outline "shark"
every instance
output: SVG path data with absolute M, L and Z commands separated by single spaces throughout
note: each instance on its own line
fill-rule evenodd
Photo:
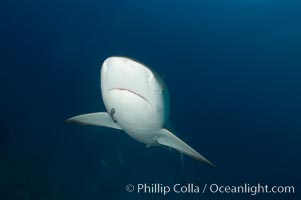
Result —
M 127 57 L 113 56 L 108 58 L 103 62 L 100 73 L 100 83 L 102 98 L 106 111 L 78 115 L 70 118 L 65 121 L 66 124 L 77 124 L 84 125 L 99 126 L 122 130 L 137 141 L 144 143 L 146 147 L 157 146 L 162 146 L 174 149 L 180 152 L 201 162 L 214 166 L 211 162 L 182 140 L 175 135 L 169 119 L 170 108 L 168 87 L 167 87 L 157 72 L 138 61 Z

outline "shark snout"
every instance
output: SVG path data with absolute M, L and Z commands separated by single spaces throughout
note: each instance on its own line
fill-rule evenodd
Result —
M 120 57 L 114 56 L 106 59 L 103 64 L 101 70 L 102 77 L 105 78 L 113 80 L 115 79 L 116 82 L 116 78 L 119 77 L 118 79 L 122 80 L 123 77 L 130 75 L 130 72 L 132 67 L 129 63 L 128 65 L 129 60 L 124 57 Z

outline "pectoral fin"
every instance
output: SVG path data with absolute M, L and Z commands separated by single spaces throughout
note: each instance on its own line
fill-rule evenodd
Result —
M 197 160 L 208 164 L 212 166 L 214 166 L 213 164 L 195 150 L 180 139 L 172 133 L 166 129 L 162 129 L 159 131 L 159 135 L 157 139 L 157 142 L 162 145 L 166 146 L 171 147 Z
M 118 124 L 113 121 L 110 115 L 106 112 L 100 112 L 96 113 L 92 113 L 75 116 L 66 120 L 65 123 L 66 124 L 74 124 L 87 125 L 96 126 L 100 126 L 118 129 L 121 129 Z

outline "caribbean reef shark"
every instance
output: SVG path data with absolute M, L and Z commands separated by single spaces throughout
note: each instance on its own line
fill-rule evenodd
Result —
M 104 104 L 107 112 L 99 112 L 80 115 L 67 119 L 65 123 L 72 123 L 85 125 L 100 126 L 123 130 L 131 137 L 143 143 L 148 147 L 153 146 L 166 146 L 177 150 L 197 160 L 213 166 L 215 166 L 203 156 L 172 133 L 169 123 L 169 94 L 166 86 L 160 77 L 155 71 L 140 63 L 129 58 L 123 57 L 109 57 L 103 62 L 101 70 L 101 92 Z

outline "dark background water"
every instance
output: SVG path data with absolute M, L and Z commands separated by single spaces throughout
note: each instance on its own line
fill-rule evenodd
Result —
M 202 0 L 186 1 L 182 0 L 125 1 L 77 0 L 21 1 L 0 1 L 0 67 L 0 87 L 1 91 L 0 106 L 0 200 L 23 199 L 70 199 L 74 200 L 115 199 L 260 199 L 298 199 L 301 183 L 300 165 L 301 73 L 301 5 L 300 1 L 244 0 L 216 1 Z M 215 169 L 185 157 L 182 170 L 178 153 L 159 148 L 144 149 L 144 145 L 132 139 L 122 132 L 98 127 L 64 126 L 64 119 L 74 115 L 104 110 L 99 87 L 99 74 L 102 61 L 111 55 L 123 55 L 137 59 L 147 64 L 161 74 L 169 88 L 171 99 L 171 121 L 177 130 L 177 134 L 216 165 Z M 125 192 L 125 186 L 130 183 L 135 184 L 144 182 L 171 185 L 193 183 L 200 186 L 215 183 L 221 185 L 265 184 L 270 185 L 294 185 L 296 194 L 261 194 L 255 195 L 221 194 L 173 195 L 140 195 Z

